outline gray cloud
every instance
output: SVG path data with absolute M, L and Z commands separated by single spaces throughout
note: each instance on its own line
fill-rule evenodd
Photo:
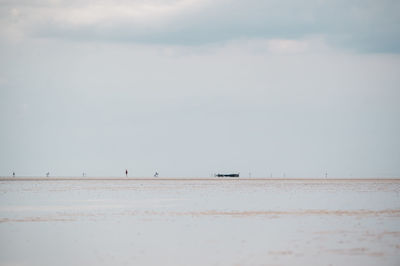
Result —
M 254 0 L 246 1 L 231 0 L 211 1 L 181 0 L 183 1 L 132 1 L 103 1 L 99 3 L 92 1 L 70 1 L 45 2 L 40 5 L 25 5 L 18 1 L 13 8 L 11 3 L 2 6 L 2 13 L 8 12 L 7 19 L 3 20 L 3 27 L 19 27 L 35 37 L 63 38 L 77 40 L 93 40 L 116 41 L 159 44 L 198 45 L 244 39 L 302 39 L 318 36 L 331 45 L 363 52 L 400 52 L 400 2 L 387 0 L 381 1 L 279 1 L 275 0 L 269 1 Z

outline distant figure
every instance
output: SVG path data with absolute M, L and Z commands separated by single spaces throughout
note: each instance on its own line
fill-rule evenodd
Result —
M 46 174 L 46 177 L 49 177 L 50 173 L 48 171 Z
M 325 179 L 327 179 L 328 175 L 327 171 L 325 174 Z
M 128 175 L 128 171 L 127 168 L 125 172 L 127 178 Z
M 159 173 L 157 172 L 155 172 L 154 177 L 158 177 Z
M 85 177 L 86 175 L 85 171 L 84 173 L 83 171 L 82 176 Z
M 15 177 L 15 172 L 12 173 L 13 177 Z

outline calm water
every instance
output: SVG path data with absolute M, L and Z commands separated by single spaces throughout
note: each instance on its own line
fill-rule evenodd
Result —
M 400 181 L 335 181 L 224 180 L 105 180 L 9 181 L 1 180 L 0 185 L 0 265 L 316 265 L 400 265 Z

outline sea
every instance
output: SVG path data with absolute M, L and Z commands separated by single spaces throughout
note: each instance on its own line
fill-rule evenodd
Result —
M 211 265 L 400 265 L 400 179 L 304 179 L 180 178 L 19 178 L 0 178 L 0 265 L 41 265 Z

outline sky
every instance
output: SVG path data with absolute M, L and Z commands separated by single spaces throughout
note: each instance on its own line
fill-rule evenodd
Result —
M 242 177 L 324 177 L 327 172 L 329 177 L 400 177 L 400 15 L 400 1 L 311 0 L 307 1 L 169 0 L 107 1 L 79 0 L 0 0 L 0 176 L 10 176 L 13 171 L 19 176 L 42 176 L 49 171 L 51 176 L 81 176 L 84 171 L 89 176 L 123 176 L 127 168 L 131 177 L 151 177 L 157 170 L 161 177 L 208 177 L 216 173 L 240 172 Z

